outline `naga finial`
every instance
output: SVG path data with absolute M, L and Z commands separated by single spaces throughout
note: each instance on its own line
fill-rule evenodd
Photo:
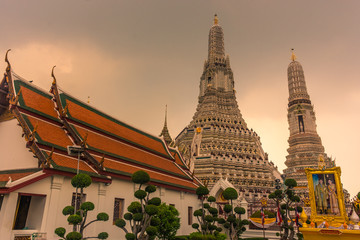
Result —
M 56 83 L 56 78 L 54 74 L 54 69 L 56 66 L 55 64 L 52 69 L 52 71 L 51 75 L 53 79 L 53 80 L 52 84 L 55 85 Z
M 294 48 L 290 49 L 292 50 L 291 60 L 294 61 L 296 60 L 296 56 L 294 52 Z
M 214 16 L 214 25 L 218 25 L 218 18 L 216 13 Z
M 8 59 L 8 54 L 10 50 L 11 52 L 11 49 L 8 49 L 5 56 L 5 61 L 8 65 L 6 69 L 6 71 L 10 71 L 10 63 Z

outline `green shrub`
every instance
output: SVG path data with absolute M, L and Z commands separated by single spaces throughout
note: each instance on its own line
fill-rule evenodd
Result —
M 152 236 L 156 234 L 157 230 L 157 228 L 153 226 L 148 226 L 146 229 L 146 233 L 150 236 Z
M 66 215 L 70 215 L 74 214 L 74 207 L 72 206 L 66 206 L 63 210 L 62 212 L 64 216 L 65 215 L 66 217 Z
M 228 200 L 233 200 L 238 198 L 238 194 L 236 190 L 234 188 L 228 187 L 230 188 L 226 188 L 222 194 L 225 199 Z
M 203 196 L 209 194 L 209 191 L 207 187 L 201 186 L 196 189 L 196 194 L 199 196 Z
M 209 196 L 207 200 L 209 202 L 215 202 L 216 200 L 216 198 L 212 196 Z
M 81 204 L 80 209 L 86 211 L 90 211 L 94 210 L 95 206 L 92 202 L 85 202 Z
M 245 209 L 241 207 L 235 207 L 234 210 L 237 214 L 245 214 Z
M 228 204 L 227 204 L 224 206 L 224 210 L 226 213 L 230 213 L 232 210 L 232 205 Z
M 152 185 L 148 185 L 145 189 L 146 192 L 148 193 L 152 193 L 156 191 L 156 186 Z
M 124 214 L 124 219 L 127 220 L 132 220 L 133 218 L 133 214 L 132 214 L 129 212 Z
M 64 236 L 66 232 L 65 228 L 61 227 L 60 227 L 55 230 L 55 234 L 56 234 L 61 237 L 65 237 Z
M 141 221 L 143 218 L 143 214 L 141 213 L 137 213 L 133 214 L 133 220 L 136 221 Z
M 70 224 L 74 225 L 78 224 L 82 221 L 82 217 L 76 214 L 72 214 L 74 215 L 70 215 L 67 220 Z
M 126 224 L 126 222 L 122 219 L 118 219 L 115 221 L 115 225 L 121 228 L 125 226 Z
M 145 208 L 145 212 L 150 216 L 157 214 L 158 210 L 158 207 L 154 205 L 147 205 Z
M 150 177 L 148 173 L 144 171 L 140 170 L 141 171 L 138 171 L 132 174 L 132 182 L 139 184 L 144 184 L 150 181 Z
M 107 232 L 102 232 L 98 234 L 98 238 L 101 239 L 107 239 L 109 235 L 108 234 Z
M 276 217 L 275 213 L 267 210 L 264 210 L 264 214 L 267 215 L 267 218 L 274 218 Z M 253 218 L 261 218 L 261 212 L 259 211 L 257 211 L 250 216 Z
M 70 232 L 70 233 L 66 235 L 66 240 L 80 240 L 82 239 L 82 235 L 78 232 Z
M 290 188 L 296 187 L 297 186 L 297 182 L 293 179 L 286 179 L 284 184 Z
M 146 191 L 142 190 L 137 190 L 134 194 L 134 196 L 138 199 L 144 199 L 147 195 Z
M 106 213 L 102 212 L 97 215 L 97 220 L 100 221 L 108 221 L 109 219 L 109 215 Z
M 71 183 L 74 188 L 85 188 L 91 185 L 92 181 L 90 176 L 86 174 L 80 173 L 79 173 L 72 178 Z
M 151 199 L 148 201 L 148 204 L 151 204 L 156 206 L 160 206 L 161 202 L 161 199 L 157 197 L 155 197 Z
M 127 210 L 132 213 L 134 214 L 137 213 L 141 213 L 142 209 L 142 207 L 140 203 L 141 202 L 133 202 L 128 206 Z
M 136 238 L 135 234 L 131 233 L 127 233 L 125 236 L 126 240 L 135 240 Z

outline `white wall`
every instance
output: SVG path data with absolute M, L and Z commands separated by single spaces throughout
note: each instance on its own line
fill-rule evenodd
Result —
M 55 228 L 60 227 L 64 227 L 69 232 L 73 230 L 66 220 L 68 218 L 62 214 L 62 209 L 66 206 L 71 205 L 72 193 L 76 191 L 71 184 L 71 178 L 60 176 L 52 176 L 29 185 L 6 195 L 0 213 L 0 233 L 1 239 L 12 239 L 15 233 L 24 232 L 19 230 L 12 230 L 13 221 L 16 209 L 16 204 L 19 193 L 41 194 L 47 196 L 39 200 L 37 206 L 41 206 L 41 200 L 45 201 L 43 213 L 38 209 L 38 219 L 42 219 L 41 225 L 33 219 L 28 219 L 27 225 L 37 229 L 25 231 L 25 233 L 40 232 L 47 232 L 47 239 L 60 239 L 54 233 Z M 123 230 L 112 224 L 114 201 L 115 198 L 125 198 L 124 213 L 127 213 L 127 207 L 131 202 L 136 200 L 133 194 L 135 189 L 134 184 L 128 181 L 113 179 L 112 185 L 107 186 L 103 183 L 95 182 L 83 191 L 86 193 L 86 201 L 92 201 L 95 205 L 95 210 L 88 215 L 88 221 L 94 220 L 99 212 L 106 212 L 109 216 L 109 221 L 105 222 L 96 222 L 89 226 L 85 231 L 85 236 L 90 237 L 97 236 L 97 234 L 104 231 L 109 233 L 109 239 L 125 239 Z M 195 194 L 186 193 L 163 188 L 159 188 L 156 192 L 151 194 L 151 197 L 161 197 L 162 201 L 168 204 L 175 204 L 175 206 L 180 213 L 181 221 L 181 227 L 177 234 L 182 235 L 188 234 L 194 231 L 188 223 L 188 207 L 191 206 L 194 211 L 199 208 L 199 202 Z M 192 222 L 196 222 L 195 217 Z
M 0 122 L 0 146 L 7 146 L 6 150 L 2 151 L 0 160 L 1 162 L 0 166 L 0 170 L 24 169 L 29 168 L 38 168 L 38 160 L 35 158 L 33 158 L 33 153 L 28 151 L 31 149 L 25 148 L 26 140 L 22 136 L 23 131 L 21 127 L 17 125 L 18 123 L 17 119 L 13 119 L 8 121 Z

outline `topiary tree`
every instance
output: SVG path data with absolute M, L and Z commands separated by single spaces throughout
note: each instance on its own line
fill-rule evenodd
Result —
M 209 192 L 208 188 L 204 186 L 199 186 L 196 190 L 196 194 L 197 194 L 201 202 L 201 208 L 197 210 L 195 210 L 193 214 L 197 219 L 199 223 L 200 224 L 196 223 L 192 224 L 192 227 L 197 230 L 197 231 L 203 235 L 208 235 L 208 234 L 212 235 L 217 229 L 218 228 L 214 223 L 216 219 L 218 212 L 216 208 L 211 208 L 210 204 L 209 203 L 205 203 L 205 200 L 210 198 L 210 202 L 213 200 L 212 197 L 206 198 L 209 193 Z M 216 232 L 219 233 L 219 231 Z
M 160 239 L 166 240 L 170 240 L 174 239 L 177 231 L 180 227 L 180 222 L 179 213 L 175 207 L 170 205 L 165 205 L 167 204 L 163 203 L 159 206 L 159 210 L 157 214 L 151 221 L 152 221 L 154 226 L 156 226 L 157 230 L 156 236 Z
M 290 211 L 294 211 L 296 209 L 300 213 L 303 209 L 299 206 L 295 206 L 296 203 L 300 202 L 300 197 L 295 194 L 293 188 L 297 186 L 296 180 L 292 179 L 286 179 L 284 183 L 286 187 L 284 191 L 280 189 L 275 190 L 273 193 L 269 194 L 269 199 L 273 199 L 280 208 L 280 213 L 283 220 L 282 222 L 281 229 L 280 238 L 282 240 L 291 240 L 295 239 L 295 223 L 292 217 L 290 217 Z M 303 239 L 302 233 L 297 233 L 298 239 Z
M 138 171 L 132 174 L 132 182 L 140 185 L 137 191 L 135 191 L 134 196 L 140 201 L 135 201 L 130 204 L 127 209 L 129 211 L 124 215 L 124 219 L 119 219 L 115 221 L 115 225 L 120 228 L 125 232 L 125 236 L 126 240 L 150 240 L 155 239 L 156 235 L 158 231 L 157 226 L 161 223 L 159 218 L 155 217 L 159 210 L 159 207 L 161 203 L 161 199 L 157 197 L 150 198 L 150 194 L 156 191 L 156 187 L 153 185 L 147 185 L 143 191 L 142 186 L 150 181 L 150 176 L 144 171 Z M 126 227 L 126 221 L 129 222 L 130 231 Z
M 246 220 L 242 220 L 241 215 L 245 213 L 245 209 L 241 207 L 234 207 L 233 200 L 237 199 L 238 195 L 237 191 L 233 188 L 228 188 L 224 190 L 223 195 L 225 199 L 230 201 L 230 204 L 226 204 L 224 207 L 224 218 L 219 217 L 217 208 L 213 206 L 216 199 L 212 196 L 206 197 L 209 191 L 206 187 L 200 186 L 196 191 L 196 192 L 200 199 L 202 208 L 194 212 L 194 216 L 196 216 L 198 220 L 199 224 L 195 223 L 191 226 L 194 228 L 200 233 L 204 236 L 211 235 L 221 238 L 226 235 L 220 233 L 222 230 L 221 226 L 226 229 L 227 234 L 231 240 L 235 239 L 237 240 L 241 234 L 246 230 L 245 225 L 250 223 Z
M 238 198 L 238 194 L 236 190 L 233 188 L 228 188 L 224 189 L 223 196 L 225 199 L 230 201 L 230 204 L 227 204 L 224 206 L 225 218 L 219 219 L 219 223 L 222 224 L 231 240 L 235 240 L 239 239 L 240 235 L 246 230 L 245 226 L 249 224 L 248 220 L 242 220 L 241 217 L 242 214 L 245 214 L 245 209 L 241 207 L 234 207 L 233 200 L 235 200 Z
M 89 212 L 95 209 L 95 205 L 91 202 L 85 202 L 80 205 L 80 209 L 76 209 L 72 206 L 66 206 L 62 212 L 64 216 L 69 215 L 67 219 L 68 223 L 73 226 L 73 231 L 69 233 L 65 236 L 66 232 L 66 229 L 62 227 L 55 229 L 55 234 L 63 239 L 68 240 L 76 240 L 92 238 L 104 239 L 108 239 L 108 233 L 104 232 L 99 233 L 97 237 L 83 237 L 83 233 L 86 227 L 93 223 L 97 221 L 108 221 L 109 217 L 108 214 L 102 212 L 98 214 L 96 219 L 86 223 L 87 219 L 88 213 Z M 83 189 L 91 185 L 92 181 L 90 176 L 86 174 L 80 173 L 72 177 L 71 183 L 75 188 L 80 189 L 80 199 L 83 199 Z

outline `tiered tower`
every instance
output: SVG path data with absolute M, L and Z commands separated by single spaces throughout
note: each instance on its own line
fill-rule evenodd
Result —
M 209 36 L 208 59 L 205 61 L 203 73 L 200 79 L 200 92 L 198 100 L 198 105 L 192 121 L 176 138 L 175 143 L 179 148 L 190 167 L 194 164 L 194 172 L 197 177 L 208 184 L 210 188 L 221 178 L 226 179 L 242 192 L 248 201 L 254 200 L 254 198 L 262 197 L 272 190 L 275 178 L 280 178 L 280 175 L 273 163 L 269 163 L 267 154 L 262 149 L 259 136 L 251 129 L 249 129 L 239 110 L 235 95 L 233 73 L 230 66 L 229 56 L 225 56 L 224 43 L 224 36 L 222 27 L 218 23 L 218 19 L 215 14 L 214 23 L 209 32 Z
M 319 160 L 323 161 L 326 168 L 335 166 L 335 162 L 330 159 L 326 154 L 319 135 L 317 134 L 316 127 L 316 119 L 313 105 L 311 103 L 309 95 L 307 92 L 303 68 L 299 62 L 294 60 L 296 59 L 294 52 L 292 53 L 291 60 L 292 60 L 288 67 L 288 86 L 289 90 L 288 107 L 288 120 L 290 133 L 288 153 L 285 163 L 287 167 L 284 171 L 286 178 L 292 178 L 296 180 L 298 184 L 297 190 L 304 193 L 308 193 L 306 175 L 304 169 L 307 168 L 318 168 L 319 164 Z

